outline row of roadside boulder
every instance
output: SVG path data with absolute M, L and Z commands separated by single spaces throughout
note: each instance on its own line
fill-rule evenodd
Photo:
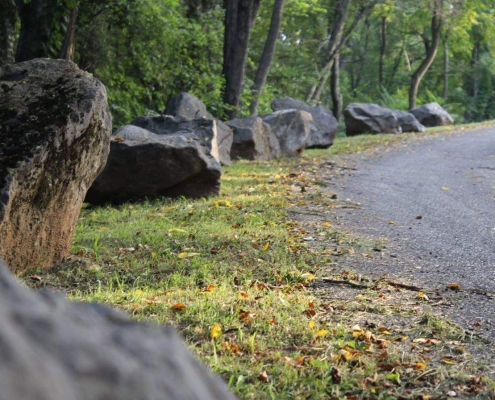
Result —
M 333 144 L 338 124 L 331 111 L 321 107 L 311 107 L 302 102 L 289 98 L 275 101 L 272 105 L 274 112 L 267 115 L 236 119 L 224 123 L 208 113 L 204 104 L 196 97 L 187 93 L 183 93 L 169 102 L 162 116 L 140 116 L 133 119 L 130 125 L 123 126 L 112 135 L 108 160 L 105 168 L 88 192 L 85 201 L 92 204 L 119 203 L 147 198 L 184 196 L 194 198 L 218 195 L 220 190 L 221 165 L 231 165 L 232 159 L 271 160 L 282 156 L 293 157 L 302 153 L 305 148 L 327 148 Z
M 408 112 L 384 108 L 376 104 L 366 103 L 350 103 L 344 111 L 344 114 L 347 136 L 353 136 L 366 133 L 388 133 L 395 134 L 409 132 L 424 132 L 427 127 L 443 126 L 452 124 L 454 122 L 451 116 L 437 103 L 430 103 L 414 109 Z

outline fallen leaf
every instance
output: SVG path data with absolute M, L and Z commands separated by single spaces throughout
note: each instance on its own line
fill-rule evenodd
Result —
M 321 337 L 325 336 L 330 332 L 327 330 L 320 330 L 316 332 L 315 331 L 315 336 L 317 337 Z
M 176 303 L 178 304 L 174 304 L 171 308 L 175 310 L 182 310 L 186 308 L 187 308 L 185 304 L 181 303 Z
M 270 381 L 269 377 L 266 371 L 263 371 L 259 374 L 258 379 L 261 381 L 265 383 L 269 383 Z
M 461 289 L 459 284 L 455 283 L 450 283 L 449 285 L 448 283 L 448 288 L 454 290 L 459 290 Z
M 118 142 L 121 142 L 126 140 L 120 136 L 117 136 L 112 139 Z
M 178 258 L 184 259 L 182 258 L 188 258 L 195 257 L 200 255 L 200 253 L 191 253 L 183 252 L 178 254 Z
M 448 191 L 449 189 L 450 188 L 444 186 L 440 188 L 444 191 Z
M 426 301 L 429 301 L 429 299 L 427 295 L 423 292 L 419 292 L 417 295 L 417 297 Z
M 342 377 L 340 372 L 336 367 L 332 367 L 330 373 L 332 381 L 332 383 L 336 384 L 340 384 L 341 383 L 341 379 Z
M 388 223 L 393 225 L 397 225 L 397 222 L 395 221 L 389 221 Z
M 266 244 L 262 247 L 262 251 L 266 251 L 268 250 L 270 246 L 270 242 L 266 242 Z
M 308 325 L 311 330 L 315 329 L 315 322 L 313 321 L 309 321 L 309 324 Z
M 202 289 L 201 292 L 206 293 L 210 293 L 216 290 L 217 289 L 215 285 L 209 284 L 206 288 Z
M 222 333 L 222 330 L 221 325 L 215 322 L 212 326 L 210 330 L 210 335 L 212 339 L 214 339 L 220 337 Z

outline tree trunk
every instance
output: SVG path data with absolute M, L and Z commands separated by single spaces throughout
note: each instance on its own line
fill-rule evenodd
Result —
M 379 89 L 382 90 L 384 86 L 384 61 L 387 43 L 387 20 L 386 16 L 381 18 L 380 43 L 379 68 Z
M 439 47 L 441 32 L 444 20 L 443 15 L 443 4 L 444 0 L 434 0 L 433 17 L 432 16 L 431 29 L 432 38 L 425 57 L 418 69 L 413 73 L 410 86 L 409 95 L 409 110 L 416 108 L 417 94 L 421 81 L 433 62 L 436 56 Z
M 27 3 L 23 0 L 16 0 L 16 4 L 21 24 L 20 35 L 15 58 L 17 62 L 25 61 L 36 58 L 49 57 L 48 45 L 50 38 L 52 25 L 55 18 L 56 12 L 58 6 L 56 1 L 50 0 L 32 0 Z
M 223 67 L 223 74 L 225 78 L 225 85 L 223 97 L 223 101 L 230 108 L 225 112 L 230 120 L 237 117 L 240 104 L 240 100 L 245 78 L 246 63 L 249 40 L 259 6 L 259 0 L 224 0 L 225 16 L 224 62 Z
M 342 115 L 343 105 L 343 97 L 340 90 L 340 54 L 335 59 L 332 67 L 331 78 L 331 93 L 333 106 L 332 110 L 335 117 L 338 121 Z
M 285 0 L 275 0 L 271 20 L 270 26 L 258 69 L 254 80 L 253 89 L 253 97 L 250 106 L 250 115 L 257 115 L 259 102 L 271 65 L 271 64 L 275 51 L 284 9 Z
M 75 35 L 76 25 L 78 10 L 77 5 L 69 11 L 69 21 L 67 26 L 67 30 L 65 35 L 64 40 L 59 58 L 72 61 L 74 60 L 75 44 Z
M 0 0 L 0 65 L 9 64 L 14 62 L 14 53 L 15 31 L 16 16 L 17 16 L 15 1 L 13 0 Z
M 449 65 L 449 57 L 448 40 L 446 37 L 443 44 L 444 49 L 443 78 L 443 94 L 442 96 L 445 101 L 448 97 L 449 93 L 449 74 L 450 70 Z
M 334 28 L 330 36 L 328 51 L 327 61 L 319 75 L 317 85 L 318 89 L 316 91 L 312 88 L 311 92 L 314 93 L 311 100 L 308 95 L 308 101 L 311 101 L 315 106 L 319 101 L 320 97 L 323 92 L 326 82 L 331 73 L 332 66 L 336 57 L 342 50 L 342 49 L 346 44 L 350 36 L 362 18 L 370 14 L 375 5 L 377 4 L 378 0 L 373 0 L 367 5 L 362 7 L 356 15 L 348 29 L 344 33 L 344 29 L 348 16 L 349 8 L 351 0 L 339 0 L 337 4 L 336 9 Z

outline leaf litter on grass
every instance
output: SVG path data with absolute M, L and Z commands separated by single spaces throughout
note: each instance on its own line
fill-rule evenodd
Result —
M 484 367 L 469 353 L 473 340 L 456 327 L 430 313 L 427 307 L 433 296 L 418 298 L 418 294 L 383 282 L 376 282 L 347 270 L 338 272 L 338 258 L 344 256 L 375 257 L 373 248 L 384 247 L 384 243 L 366 244 L 347 232 L 334 228 L 331 218 L 335 209 L 360 207 L 350 202 L 338 200 L 328 187 L 333 175 L 344 173 L 345 167 L 328 162 L 328 151 L 309 151 L 304 158 L 269 162 L 239 162 L 224 171 L 222 197 L 214 199 L 192 200 L 158 200 L 137 204 L 83 209 L 74 240 L 72 257 L 52 271 L 34 271 L 28 275 L 40 277 L 25 282 L 33 287 L 45 286 L 63 290 L 74 300 L 101 301 L 123 310 L 138 319 L 172 324 L 178 329 L 197 356 L 223 377 L 240 398 L 352 399 L 358 398 L 444 398 L 455 393 L 457 397 L 483 396 L 493 392 L 493 383 Z M 331 280 L 340 283 L 326 287 L 322 279 L 328 275 L 332 272 Z M 100 269 L 88 269 L 91 264 L 98 264 Z

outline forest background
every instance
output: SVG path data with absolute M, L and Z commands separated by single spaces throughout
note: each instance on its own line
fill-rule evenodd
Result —
M 128 123 L 137 115 L 154 115 L 162 112 L 168 100 L 184 90 L 199 97 L 214 115 L 225 119 L 257 113 L 270 113 L 270 101 L 287 96 L 331 108 L 338 117 L 349 102 L 371 102 L 403 110 L 418 104 L 436 101 L 448 109 L 458 123 L 495 119 L 495 31 L 494 26 L 495 0 L 248 0 L 107 0 L 0 0 L 0 64 L 40 57 L 72 59 L 82 68 L 97 76 L 107 87 L 115 127 Z

